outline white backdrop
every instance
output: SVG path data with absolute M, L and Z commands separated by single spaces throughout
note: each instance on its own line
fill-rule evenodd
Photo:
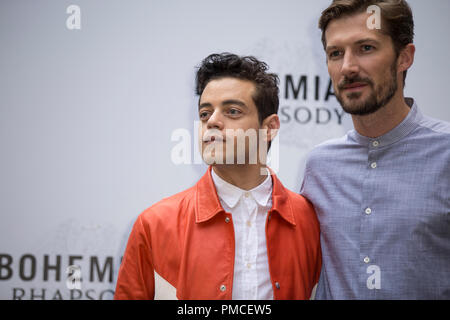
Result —
M 195 68 L 208 54 L 226 51 L 244 55 L 254 55 L 267 63 L 280 77 L 281 119 L 279 176 L 287 187 L 296 191 L 300 188 L 305 157 L 311 148 L 326 139 L 341 136 L 352 127 L 350 117 L 344 116 L 334 96 L 326 97 L 329 81 L 317 23 L 321 11 L 329 4 L 329 0 L 226 1 L 204 0 L 181 1 L 49 0 L 32 1 L 10 0 L 0 4 L 0 299 L 111 299 L 120 262 L 132 224 L 139 213 L 157 201 L 192 186 L 206 169 L 206 165 L 175 165 L 171 160 L 171 152 L 177 142 L 171 140 L 172 132 L 183 127 L 193 134 L 197 98 L 194 93 Z M 450 44 L 448 40 L 450 0 L 409 0 L 415 14 L 417 51 L 415 63 L 408 75 L 406 93 L 415 98 L 425 114 L 450 122 L 450 109 L 447 104 Z M 81 266 L 81 289 L 69 291 L 66 270 L 71 264 Z M 73 4 L 80 8 L 80 29 L 69 29 L 66 23 L 73 16 L 65 10 Z M 297 97 L 294 89 L 300 84 Z

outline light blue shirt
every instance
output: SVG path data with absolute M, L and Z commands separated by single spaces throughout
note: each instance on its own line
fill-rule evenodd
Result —
M 301 193 L 313 203 L 320 222 L 323 265 L 315 299 L 450 299 L 450 124 L 423 116 L 412 99 L 406 99 L 412 109 L 401 124 L 383 136 L 373 139 L 361 136 L 354 129 L 342 138 L 323 143 L 311 152 L 307 161 Z

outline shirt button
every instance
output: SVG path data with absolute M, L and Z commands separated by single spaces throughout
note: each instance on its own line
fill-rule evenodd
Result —
M 365 211 L 366 214 L 369 215 L 373 212 L 372 211 L 371 208 L 367 208 Z
M 373 141 L 372 145 L 374 146 L 372 147 L 378 147 L 379 146 L 379 142 L 377 141 Z
M 250 193 L 249 192 L 245 192 L 244 196 L 247 198 L 250 197 Z
M 252 265 L 250 264 L 252 263 L 247 263 L 247 265 L 246 265 L 248 269 L 250 269 Z
M 364 260 L 364 261 L 366 264 L 370 262 L 370 258 L 369 257 L 365 257 Z
M 374 162 L 372 163 L 371 164 L 371 168 L 373 169 L 377 168 L 377 164 L 378 163 Z
M 230 218 L 228 217 L 226 217 L 225 220 L 226 223 L 229 223 L 230 222 Z
M 247 223 L 246 223 L 248 227 L 251 227 L 252 224 L 251 221 L 247 221 Z
M 220 287 L 220 291 L 224 292 L 225 290 L 226 292 L 226 286 L 225 285 L 221 285 Z
M 276 289 L 280 289 L 280 285 L 279 282 L 276 282 L 275 285 Z

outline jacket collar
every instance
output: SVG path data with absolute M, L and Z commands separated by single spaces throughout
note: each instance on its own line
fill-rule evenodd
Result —
M 211 174 L 212 167 L 210 166 L 209 168 L 202 178 L 196 183 L 196 196 L 195 211 L 196 223 L 202 223 L 211 219 L 219 213 L 225 213 L 225 211 L 221 205 Z M 296 225 L 291 204 L 289 200 L 288 192 L 277 178 L 273 171 L 269 169 L 272 179 L 273 186 L 272 193 L 272 207 L 270 211 L 276 212 L 285 220 L 292 225 Z
M 258 205 L 263 207 L 267 206 L 270 199 L 272 195 L 272 180 L 270 175 L 267 175 L 265 180 L 259 185 L 251 190 L 247 191 L 239 188 L 231 184 L 224 180 L 219 176 L 215 172 L 212 168 L 211 175 L 217 192 L 220 200 L 224 203 L 230 208 L 234 208 L 242 197 L 247 193 L 251 194 L 253 198 L 258 204 Z

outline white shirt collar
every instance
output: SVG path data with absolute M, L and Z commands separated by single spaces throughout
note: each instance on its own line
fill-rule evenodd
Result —
M 230 208 L 234 208 L 242 196 L 247 193 L 250 193 L 253 198 L 261 206 L 266 206 L 271 198 L 272 194 L 272 179 L 269 171 L 266 168 L 267 172 L 267 176 L 265 180 L 259 185 L 251 190 L 247 191 L 239 188 L 227 182 L 221 178 L 212 170 L 211 171 L 212 178 L 216 188 L 219 198 L 227 204 Z

